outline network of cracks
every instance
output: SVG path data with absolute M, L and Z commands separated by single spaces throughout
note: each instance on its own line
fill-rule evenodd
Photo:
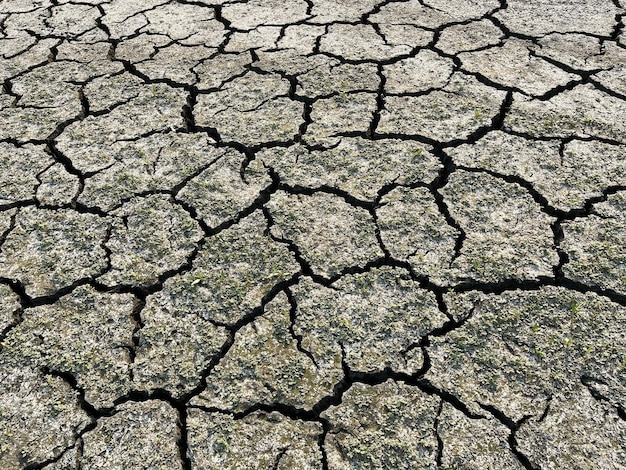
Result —
M 424 0 L 176 0 L 4 0 L 0 6 L 0 467 L 4 469 L 374 469 L 626 469 L 626 44 L 621 1 Z

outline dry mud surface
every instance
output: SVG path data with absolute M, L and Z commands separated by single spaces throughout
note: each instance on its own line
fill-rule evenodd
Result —
M 2 0 L 0 12 L 0 469 L 107 469 L 626 469 L 626 45 L 624 0 L 248 0 Z

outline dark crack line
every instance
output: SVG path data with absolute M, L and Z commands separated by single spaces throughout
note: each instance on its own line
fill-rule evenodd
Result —
M 376 102 L 376 108 L 373 114 L 368 130 L 366 131 L 366 135 L 370 137 L 375 134 L 380 121 L 381 115 L 385 105 L 385 91 L 386 77 L 383 72 L 383 66 L 379 64 L 377 66 L 377 74 L 379 81 L 379 86 L 377 91 Z
M 439 468 L 442 466 L 442 462 L 444 450 L 444 443 L 440 435 L 439 431 L 440 421 L 444 403 L 441 399 L 439 405 L 435 419 L 433 423 L 433 432 L 437 442 L 437 450 L 435 462 L 437 467 Z
M 500 423 L 509 428 L 510 432 L 508 439 L 510 450 L 522 466 L 527 470 L 542 470 L 539 466 L 534 465 L 526 455 L 519 449 L 516 435 L 521 425 L 528 420 L 532 416 L 526 416 L 516 423 L 499 410 L 492 405 L 482 404 L 478 404 L 496 418 Z
M 322 185 L 314 188 L 300 185 L 291 185 L 284 183 L 279 183 L 277 188 L 289 194 L 310 196 L 319 193 L 323 193 L 337 196 L 353 207 L 364 209 L 370 212 L 375 208 L 374 203 L 364 200 L 358 199 L 346 191 L 336 187 L 327 185 Z
M 158 191 L 150 191 L 149 194 L 167 194 L 172 195 L 172 202 L 181 207 L 193 220 L 197 222 L 204 233 L 204 237 L 199 241 L 183 263 L 172 269 L 167 270 L 157 276 L 157 280 L 153 283 L 141 285 L 129 284 L 107 285 L 96 279 L 103 274 L 97 276 L 91 284 L 98 290 L 110 292 L 132 293 L 140 299 L 144 299 L 148 296 L 162 290 L 166 280 L 190 271 L 193 267 L 194 261 L 206 244 L 208 239 L 231 227 L 247 216 L 260 209 L 269 200 L 270 196 L 276 189 L 276 181 L 260 192 L 258 196 L 252 204 L 237 214 L 231 219 L 225 221 L 215 227 L 209 227 L 198 214 L 196 209 L 191 205 L 174 197 L 170 190 Z M 105 273 L 112 268 L 109 266 Z M 183 188 L 182 184 L 179 189 Z
M 65 448 L 57 455 L 53 457 L 40 462 L 25 465 L 22 470 L 43 470 L 50 465 L 54 464 L 60 460 L 70 451 L 75 448 L 82 449 L 82 439 L 80 436 L 75 442 L 75 443 Z M 81 436 L 90 430 L 84 430 L 78 434 Z
M 186 403 L 206 390 L 208 385 L 207 381 L 211 373 L 221 360 L 225 358 L 235 341 L 235 337 L 238 331 L 245 326 L 253 322 L 265 313 L 266 306 L 275 299 L 278 295 L 297 283 L 301 273 L 296 273 L 294 276 L 275 285 L 264 295 L 259 306 L 254 308 L 234 323 L 226 325 L 219 325 L 224 327 L 229 334 L 228 338 L 223 344 L 219 352 L 213 357 L 208 365 L 200 374 L 200 378 L 199 385 L 181 397 L 179 403 Z
M 444 188 L 447 184 L 450 176 L 457 168 L 450 157 L 441 150 L 437 148 L 432 151 L 441 161 L 442 167 L 439 173 L 433 182 L 428 188 L 433 196 L 439 212 L 444 218 L 447 225 L 456 230 L 458 234 L 455 240 L 454 250 L 447 267 L 451 268 L 457 258 L 461 256 L 464 243 L 467 237 L 466 232 L 460 224 L 452 215 L 446 202 L 440 190 Z
M 322 433 L 319 435 L 317 444 L 321 454 L 321 460 L 322 470 L 329 470 L 328 456 L 326 450 L 325 445 L 326 439 L 330 429 L 330 425 L 329 421 L 324 419 L 320 419 L 320 423 L 322 424 Z
M 316 368 L 319 369 L 319 366 L 316 361 L 312 353 L 308 350 L 303 347 L 302 343 L 303 339 L 302 335 L 297 334 L 294 329 L 297 321 L 297 312 L 298 308 L 296 299 L 293 294 L 289 287 L 284 290 L 291 308 L 289 310 L 290 321 L 289 330 L 292 337 L 296 342 L 296 347 L 298 351 L 306 355 L 311 361 Z
M 130 364 L 129 371 L 129 376 L 130 382 L 134 382 L 134 366 L 138 348 L 140 347 L 140 333 L 145 324 L 142 317 L 142 312 L 146 305 L 146 299 L 135 298 L 135 304 L 133 307 L 131 315 L 134 325 L 132 336 L 132 344 L 128 346 Z
M 17 217 L 19 213 L 19 210 L 16 210 L 15 213 L 10 216 L 9 221 L 9 225 L 6 230 L 5 230 L 1 233 L 0 234 L 0 253 L 2 253 L 2 250 L 3 246 L 11 232 L 13 231 L 16 225 Z
M 285 456 L 288 451 L 290 446 L 289 447 L 288 445 L 278 449 L 280 451 L 279 452 L 276 456 L 276 457 L 272 466 L 272 470 L 278 470 L 279 468 L 280 463 L 281 459 Z
M 197 97 L 198 93 L 196 88 L 192 87 L 189 92 L 186 100 L 186 104 L 184 105 L 181 113 L 184 121 L 184 126 L 187 131 L 191 133 L 196 132 L 196 127 L 194 113 L 194 108 L 197 102 Z
M 322 276 L 318 275 L 314 273 L 310 264 L 303 255 L 299 247 L 291 240 L 280 237 L 273 233 L 272 228 L 275 224 L 274 220 L 268 208 L 263 206 L 262 212 L 267 222 L 267 232 L 274 241 L 285 245 L 292 254 L 300 267 L 300 275 L 310 277 L 315 282 L 324 286 L 328 286 L 331 282 Z
M 183 470 L 192 470 L 193 466 L 192 462 L 191 453 L 189 446 L 189 434 L 187 422 L 187 410 L 183 403 L 175 402 L 173 405 L 176 409 L 178 413 L 178 421 L 180 437 L 177 442 L 179 453 L 179 457 L 181 461 Z
M 568 253 L 561 248 L 561 242 L 565 239 L 564 234 L 560 219 L 558 219 L 550 225 L 553 232 L 554 248 L 557 252 L 559 259 L 559 261 L 557 265 L 553 267 L 553 272 L 556 283 L 561 282 L 564 278 L 563 268 L 570 260 Z
M 623 32 L 624 30 L 624 20 L 625 14 L 615 14 L 615 25 L 613 30 L 610 36 L 611 39 L 616 41 Z M 617 0 L 613 0 L 615 5 L 619 8 L 622 8 Z

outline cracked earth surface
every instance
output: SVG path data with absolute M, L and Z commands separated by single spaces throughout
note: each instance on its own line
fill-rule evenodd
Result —
M 624 0 L 340 0 L 2 0 L 0 12 L 0 469 L 117 469 L 626 469 L 626 41 Z

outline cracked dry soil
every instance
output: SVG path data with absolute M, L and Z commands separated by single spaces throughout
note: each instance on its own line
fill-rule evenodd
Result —
M 144 0 L 2 0 L 0 4 L 0 462 L 1 470 L 156 469 L 626 469 L 626 41 L 624 0 Z

